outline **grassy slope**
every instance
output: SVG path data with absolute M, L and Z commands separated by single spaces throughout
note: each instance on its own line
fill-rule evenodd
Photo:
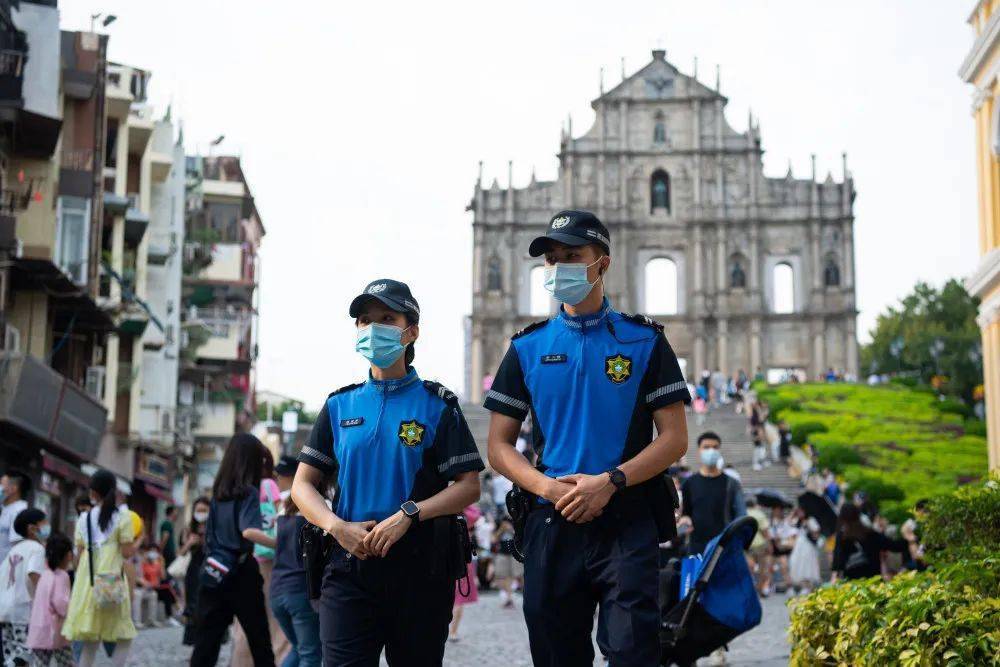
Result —
M 941 411 L 935 395 L 923 391 L 894 386 L 871 387 L 860 385 L 814 384 L 769 386 L 759 392 L 763 399 L 770 402 L 777 418 L 786 419 L 794 432 L 797 426 L 808 428 L 809 422 L 822 423 L 828 431 L 812 433 L 807 439 L 817 448 L 822 464 L 832 463 L 855 488 L 865 488 L 881 499 L 882 508 L 890 517 L 899 518 L 917 500 L 951 491 L 959 484 L 984 477 L 987 470 L 987 450 L 985 438 L 965 433 L 961 416 Z

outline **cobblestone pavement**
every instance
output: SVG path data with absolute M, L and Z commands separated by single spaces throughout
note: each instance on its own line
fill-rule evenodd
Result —
M 483 593 L 478 603 L 467 607 L 460 630 L 460 641 L 447 644 L 444 664 L 448 667 L 531 667 L 526 630 L 520 608 L 502 609 L 495 594 Z M 761 625 L 733 642 L 727 664 L 758 667 L 774 667 L 787 665 L 789 652 L 786 636 L 788 618 L 784 595 L 776 595 L 764 601 L 764 613 Z M 181 630 L 175 628 L 141 629 L 128 663 L 129 667 L 170 666 L 188 665 L 191 649 L 180 645 Z M 227 665 L 229 653 L 227 643 L 220 657 L 219 665 Z M 111 665 L 106 658 L 100 665 Z M 604 665 L 599 659 L 594 665 Z

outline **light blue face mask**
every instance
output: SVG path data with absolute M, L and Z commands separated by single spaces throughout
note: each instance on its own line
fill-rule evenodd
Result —
M 602 278 L 603 274 L 592 284 L 587 279 L 587 269 L 601 261 L 600 259 L 589 265 L 584 265 L 580 263 L 558 263 L 544 268 L 544 286 L 558 302 L 573 306 L 583 301 Z
M 401 337 L 405 329 L 393 326 L 374 323 L 357 330 L 357 341 L 355 350 L 377 367 L 386 368 L 393 365 L 406 348 L 401 342 Z
M 51 524 L 46 523 L 38 527 L 37 535 L 38 539 L 44 541 L 48 539 L 51 535 Z
M 722 458 L 718 449 L 711 448 L 707 448 L 700 451 L 700 457 L 702 464 L 710 468 L 715 468 L 719 466 Z

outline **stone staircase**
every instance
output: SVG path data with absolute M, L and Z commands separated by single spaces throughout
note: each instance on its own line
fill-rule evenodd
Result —
M 786 466 L 779 463 L 768 466 L 759 471 L 754 471 L 752 467 L 752 457 L 753 447 L 746 416 L 736 413 L 733 405 L 724 405 L 710 411 L 703 425 L 697 426 L 695 414 L 688 412 L 689 449 L 686 459 L 689 466 L 696 469 L 699 465 L 696 442 L 698 435 L 702 432 L 711 430 L 717 433 L 722 440 L 722 454 L 727 465 L 731 464 L 740 474 L 741 482 L 745 492 L 752 492 L 761 488 L 775 489 L 783 493 L 792 503 L 802 491 L 798 480 L 788 476 Z

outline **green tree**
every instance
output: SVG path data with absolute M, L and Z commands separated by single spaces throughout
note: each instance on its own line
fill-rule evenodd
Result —
M 968 293 L 959 281 L 951 279 L 939 290 L 923 282 L 917 283 L 910 294 L 878 316 L 875 328 L 871 332 L 872 342 L 862 349 L 862 371 L 917 376 L 922 383 L 930 384 L 935 375 L 948 378 L 940 390 L 971 403 L 974 388 L 982 382 L 983 374 L 980 332 L 975 320 L 979 301 Z
M 298 412 L 300 424 L 311 424 L 315 422 L 318 413 L 307 411 L 302 402 L 293 400 L 288 400 L 275 405 L 271 411 L 274 420 L 280 421 L 285 411 L 293 411 Z M 257 405 L 257 418 L 262 421 L 266 421 L 268 414 L 268 402 L 262 402 Z

